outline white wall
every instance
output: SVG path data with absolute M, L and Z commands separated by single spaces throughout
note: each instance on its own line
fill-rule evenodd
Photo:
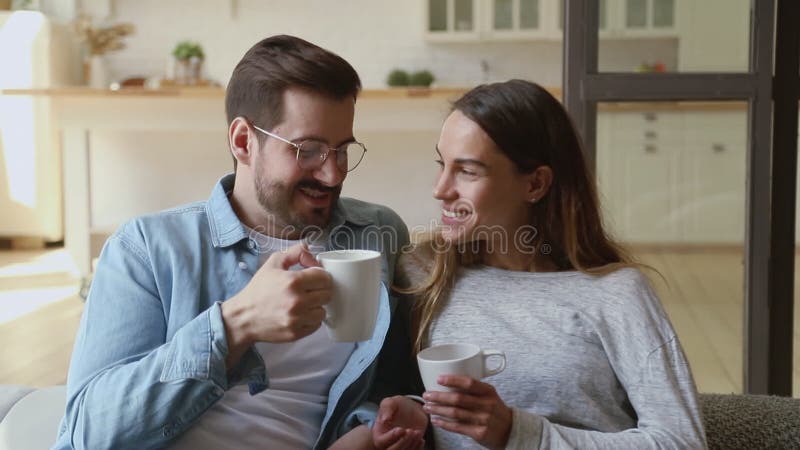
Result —
M 439 86 L 469 87 L 486 81 L 526 78 L 547 86 L 561 86 L 562 42 L 428 43 L 423 38 L 424 2 L 417 0 L 396 1 L 380 0 L 169 0 L 112 0 L 112 14 L 108 22 L 131 22 L 137 27 L 134 35 L 126 39 L 127 48 L 108 56 L 110 70 L 116 78 L 138 75 L 158 76 L 164 73 L 172 47 L 182 39 L 198 40 L 206 50 L 205 75 L 225 85 L 235 64 L 249 47 L 264 37 L 281 33 L 295 34 L 340 54 L 358 70 L 365 88 L 384 88 L 387 72 L 396 67 L 412 70 L 427 68 L 435 74 Z M 134 215 L 164 208 L 186 201 L 205 199 L 217 178 L 232 168 L 224 143 L 225 127 L 221 122 L 219 133 L 187 135 L 141 132 L 135 134 L 104 132 L 92 137 L 92 152 L 93 224 L 102 228 L 109 228 Z M 439 214 L 430 196 L 434 171 L 433 151 L 444 112 L 430 117 L 431 124 L 418 132 L 377 131 L 357 134 L 371 149 L 363 166 L 349 176 L 342 194 L 389 205 L 398 211 L 410 226 L 426 224 Z M 630 69 L 642 62 L 660 59 L 675 68 L 677 47 L 675 38 L 602 42 L 601 68 Z M 480 69 L 484 59 L 490 67 L 487 74 Z
M 430 225 L 432 221 L 440 216 L 440 206 L 432 197 L 433 182 L 437 171 L 435 148 L 439 135 L 437 131 L 419 131 L 415 132 L 394 133 L 378 132 L 358 133 L 359 138 L 368 145 L 369 150 L 365 159 L 354 172 L 350 173 L 344 184 L 343 195 L 391 206 L 403 217 L 409 227 Z
M 394 66 L 414 70 L 428 68 L 437 76 L 439 85 L 469 86 L 483 79 L 480 64 L 482 58 L 489 62 L 489 79 L 504 79 L 525 74 L 545 84 L 557 84 L 560 77 L 560 45 L 556 43 L 462 44 L 428 44 L 423 39 L 423 2 L 415 0 L 399 2 L 383 0 L 350 0 L 333 2 L 329 0 L 237 0 L 236 16 L 232 17 L 231 2 L 224 0 L 115 0 L 113 21 L 130 21 L 136 25 L 137 33 L 128 40 L 128 48 L 109 57 L 112 68 L 118 76 L 163 73 L 171 50 L 177 41 L 188 39 L 200 41 L 206 51 L 206 70 L 209 77 L 225 84 L 234 66 L 249 47 L 259 40 L 270 35 L 284 33 L 300 36 L 340 54 L 359 71 L 365 87 L 383 87 L 386 76 Z
M 232 170 L 232 164 L 227 148 L 223 123 L 219 133 L 201 132 L 192 133 L 95 131 L 90 136 L 90 173 L 92 189 L 92 225 L 100 230 L 109 231 L 133 216 L 168 208 L 177 205 L 207 198 L 219 177 Z
M 702 0 L 682 3 L 679 12 L 679 22 L 681 31 L 679 71 L 735 71 L 744 72 L 748 70 L 749 44 L 750 0 Z
M 208 197 L 215 182 L 223 175 L 232 170 L 232 161 L 226 149 L 224 133 L 122 132 L 94 132 L 91 137 L 92 221 L 94 229 L 107 233 L 131 217 Z M 431 197 L 432 185 L 436 171 L 434 160 L 434 148 L 439 134 L 434 131 L 412 132 L 378 132 L 358 133 L 358 138 L 368 145 L 368 153 L 359 167 L 346 178 L 342 195 L 391 206 L 402 216 L 409 226 L 428 225 L 433 218 L 438 217 L 438 207 Z
M 225 147 L 224 133 L 120 132 L 103 132 L 94 132 L 91 138 L 92 153 L 90 162 L 92 183 L 93 226 L 106 232 L 133 216 L 207 198 L 219 177 L 232 170 L 231 159 Z M 368 145 L 368 153 L 361 165 L 346 178 L 342 195 L 391 206 L 405 219 L 409 226 L 427 224 L 438 215 L 438 208 L 431 195 L 436 168 L 434 161 L 434 148 L 439 133 L 428 131 L 396 133 L 374 132 L 358 134 L 359 138 Z
M 167 65 L 169 53 L 178 41 L 188 39 L 199 41 L 206 51 L 206 74 L 225 85 L 232 69 L 247 49 L 260 39 L 274 34 L 287 33 L 302 37 L 340 54 L 356 68 L 366 88 L 384 88 L 387 73 L 394 67 L 416 70 L 427 68 L 435 74 L 439 86 L 471 86 L 480 82 L 522 77 L 550 86 L 561 85 L 562 44 L 558 41 L 532 42 L 428 43 L 423 37 L 425 11 L 423 1 L 355 0 L 114 0 L 112 22 L 133 22 L 137 29 L 134 35 L 126 39 L 127 48 L 109 56 L 112 73 L 119 77 L 163 74 Z M 601 47 L 601 66 L 632 69 L 644 61 L 663 60 L 672 68 L 677 64 L 677 43 L 675 39 L 647 40 L 636 39 L 604 42 Z M 487 75 L 480 70 L 483 59 L 489 64 Z

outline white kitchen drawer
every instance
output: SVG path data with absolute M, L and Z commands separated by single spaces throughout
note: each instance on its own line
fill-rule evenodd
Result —
M 639 147 L 650 144 L 660 144 L 680 145 L 683 141 L 683 118 L 680 113 L 666 112 L 621 112 L 619 113 L 610 113 L 611 117 L 609 128 L 610 137 L 612 142 L 629 144 Z
M 701 140 L 689 141 L 685 142 L 684 149 L 687 152 L 703 152 L 713 154 L 735 154 L 740 158 L 743 166 L 745 165 L 745 158 L 747 147 L 747 143 L 743 142 L 727 141 L 723 139 L 709 141 Z
M 732 125 L 741 126 L 746 124 L 747 118 L 747 114 L 746 110 L 702 110 L 700 111 L 684 111 L 683 113 L 688 127 L 693 126 L 697 128 L 714 128 L 716 129 L 729 127 Z
M 630 242 L 683 242 L 692 243 L 715 242 L 741 242 L 743 236 L 744 176 L 747 125 L 744 110 L 687 110 L 671 111 L 605 112 L 598 131 L 598 161 L 601 165 L 602 190 L 606 197 L 605 207 L 619 239 Z
M 632 130 L 611 130 L 610 140 L 617 145 L 623 144 L 627 147 L 634 147 L 638 148 L 648 145 L 654 145 L 662 147 L 681 147 L 685 141 L 683 133 L 679 131 L 669 131 L 641 130 L 633 131 Z
M 687 145 L 709 146 L 720 144 L 733 148 L 745 148 L 747 140 L 747 113 L 743 111 L 687 111 L 685 115 L 685 138 Z
M 618 126 L 627 128 L 642 129 L 669 130 L 680 129 L 683 124 L 683 113 L 680 111 L 635 111 L 629 112 L 615 112 L 611 113 L 614 121 Z

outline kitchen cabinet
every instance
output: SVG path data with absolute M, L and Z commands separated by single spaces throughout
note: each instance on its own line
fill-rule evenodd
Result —
M 560 40 L 563 35 L 564 0 L 424 0 L 426 13 L 425 36 L 427 40 L 440 42 L 526 40 Z M 678 37 L 677 0 L 597 0 L 599 9 L 599 38 L 649 38 Z
M 647 112 L 601 112 L 598 119 L 598 179 L 604 203 L 604 210 L 614 233 L 621 240 L 631 242 L 680 242 L 682 235 L 679 222 L 674 214 L 679 208 L 680 200 L 678 196 L 680 154 L 675 150 L 682 144 L 679 131 L 683 118 L 679 112 Z
M 615 235 L 623 241 L 641 243 L 743 243 L 745 217 L 746 111 L 728 110 L 605 111 L 598 115 L 598 179 L 606 216 Z
M 479 15 L 478 11 L 480 4 L 478 0 L 426 0 L 426 39 L 434 41 L 464 41 L 477 40 L 480 36 L 478 19 Z
M 677 0 L 597 0 L 599 11 L 599 38 L 604 39 L 653 38 L 678 37 L 677 18 L 678 8 L 676 4 Z M 558 13 L 557 25 L 560 32 L 563 28 L 563 22 L 564 6 L 563 1 L 558 1 L 556 6 Z
M 557 18 L 561 0 L 425 0 L 426 19 L 425 36 L 427 40 L 437 42 L 482 41 L 499 41 L 537 39 L 560 39 L 561 35 Z
M 486 38 L 491 40 L 518 39 L 560 39 L 560 34 L 558 26 L 561 22 L 556 22 L 558 7 L 564 3 L 560 0 L 489 0 L 490 10 L 488 19 Z
M 712 112 L 688 111 L 684 113 L 684 144 L 680 152 L 682 177 L 679 184 L 681 203 L 677 213 L 683 228 L 683 240 L 687 242 L 744 242 L 746 179 L 747 113 L 743 111 L 716 111 Z
M 622 28 L 628 32 L 641 31 L 651 33 L 661 33 L 674 34 L 675 30 L 675 17 L 676 13 L 675 0 L 625 0 L 623 11 L 624 13 L 624 25 Z
M 601 19 L 600 38 L 655 38 L 678 37 L 676 0 L 605 0 L 606 5 L 601 5 Z

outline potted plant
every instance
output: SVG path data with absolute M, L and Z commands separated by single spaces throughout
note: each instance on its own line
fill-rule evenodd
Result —
M 85 46 L 86 54 L 84 58 L 84 80 L 90 87 L 107 89 L 109 84 L 108 73 L 105 65 L 104 54 L 126 48 L 123 38 L 134 33 L 134 26 L 128 22 L 104 27 L 93 25 L 90 15 L 79 15 L 73 24 L 73 28 L 78 38 Z
M 421 87 L 428 88 L 432 84 L 435 79 L 434 75 L 429 70 L 423 70 L 411 73 L 401 69 L 394 69 L 389 74 L 386 82 L 391 87 L 408 87 L 417 88 Z
M 416 72 L 412 73 L 409 78 L 409 85 L 416 87 L 430 87 L 435 79 L 434 75 L 430 71 L 426 70 Z
M 393 69 L 387 77 L 387 85 L 391 87 L 397 87 L 408 86 L 409 82 L 409 73 L 401 69 Z
M 189 41 L 180 41 L 173 50 L 172 54 L 176 62 L 176 82 L 179 84 L 197 84 L 201 79 L 202 64 L 204 60 L 204 52 L 200 43 Z

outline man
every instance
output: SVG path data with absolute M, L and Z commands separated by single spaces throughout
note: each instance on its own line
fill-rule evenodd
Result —
M 360 161 L 366 149 L 353 136 L 354 103 L 361 86 L 358 75 L 344 59 L 297 37 L 276 36 L 261 41 L 248 51 L 234 70 L 226 92 L 229 148 L 234 159 L 235 173 L 221 178 L 208 200 L 136 219 L 124 225 L 105 243 L 83 315 L 69 370 L 67 404 L 56 448 L 147 448 L 171 446 L 178 448 L 325 448 L 356 426 L 346 438 L 370 438 L 361 414 L 351 413 L 362 403 L 377 371 L 377 357 L 386 337 L 392 308 L 385 286 L 391 286 L 397 251 L 409 241 L 406 227 L 394 212 L 384 207 L 338 197 L 345 177 Z M 319 268 L 304 242 L 311 240 L 328 248 L 371 248 L 383 252 L 384 267 L 380 309 L 374 334 L 370 341 L 355 343 L 332 342 L 321 325 L 332 288 L 331 276 Z

